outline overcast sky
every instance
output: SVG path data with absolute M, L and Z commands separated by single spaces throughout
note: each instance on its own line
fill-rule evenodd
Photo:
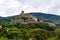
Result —
M 60 0 L 0 0 L 0 16 L 7 17 L 5 16 L 10 16 L 17 15 L 21 12 L 20 11 L 24 10 L 26 12 L 40 12 L 52 14 L 60 15 Z

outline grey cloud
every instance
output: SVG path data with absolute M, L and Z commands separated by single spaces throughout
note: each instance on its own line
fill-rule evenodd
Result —
M 15 15 L 18 13 L 22 10 L 26 11 L 26 12 L 33 12 L 34 11 L 34 12 L 37 11 L 38 12 L 39 11 L 39 12 L 46 12 L 46 13 L 50 13 L 51 14 L 51 13 L 54 13 L 60 15 L 59 13 L 60 13 L 59 11 L 60 11 L 60 0 L 6 0 L 4 1 L 4 0 L 2 0 L 2 3 L 0 2 L 0 11 L 1 13 L 4 13 L 0 15 L 5 15 L 5 16 L 9 16 L 10 15 L 11 16 L 11 15 Z M 1 0 L 0 0 L 1 1 Z

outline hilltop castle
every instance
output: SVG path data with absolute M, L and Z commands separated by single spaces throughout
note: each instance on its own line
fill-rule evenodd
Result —
M 21 11 L 20 15 L 18 15 L 20 16 L 10 20 L 12 21 L 10 22 L 15 23 L 21 23 L 25 24 L 30 23 L 38 23 L 38 19 L 37 18 L 32 16 L 32 15 L 28 13 L 24 13 L 24 11 Z
M 40 23 L 41 22 L 46 24 L 51 27 L 55 27 L 56 25 L 53 23 L 49 22 L 45 22 L 41 20 L 39 20 L 35 17 L 28 13 L 24 13 L 24 11 L 21 11 L 20 15 L 17 17 L 13 19 L 12 18 L 10 23 L 20 23 L 24 24 L 33 23 Z

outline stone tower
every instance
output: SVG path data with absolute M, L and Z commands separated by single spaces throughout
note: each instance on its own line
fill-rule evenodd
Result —
M 24 15 L 24 11 L 21 11 L 21 14 L 19 15 L 23 16 Z

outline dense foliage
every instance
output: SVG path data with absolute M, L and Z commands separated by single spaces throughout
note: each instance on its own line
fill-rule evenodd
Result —
M 23 24 L 19 23 L 13 24 L 6 22 L 7 23 L 2 23 L 0 24 L 1 26 L 2 24 L 2 29 L 0 25 L 0 39 L 1 40 L 10 40 L 8 39 L 15 40 L 60 40 L 60 28 L 50 27 L 46 24 L 45 23 L 41 23 L 27 24 Z

